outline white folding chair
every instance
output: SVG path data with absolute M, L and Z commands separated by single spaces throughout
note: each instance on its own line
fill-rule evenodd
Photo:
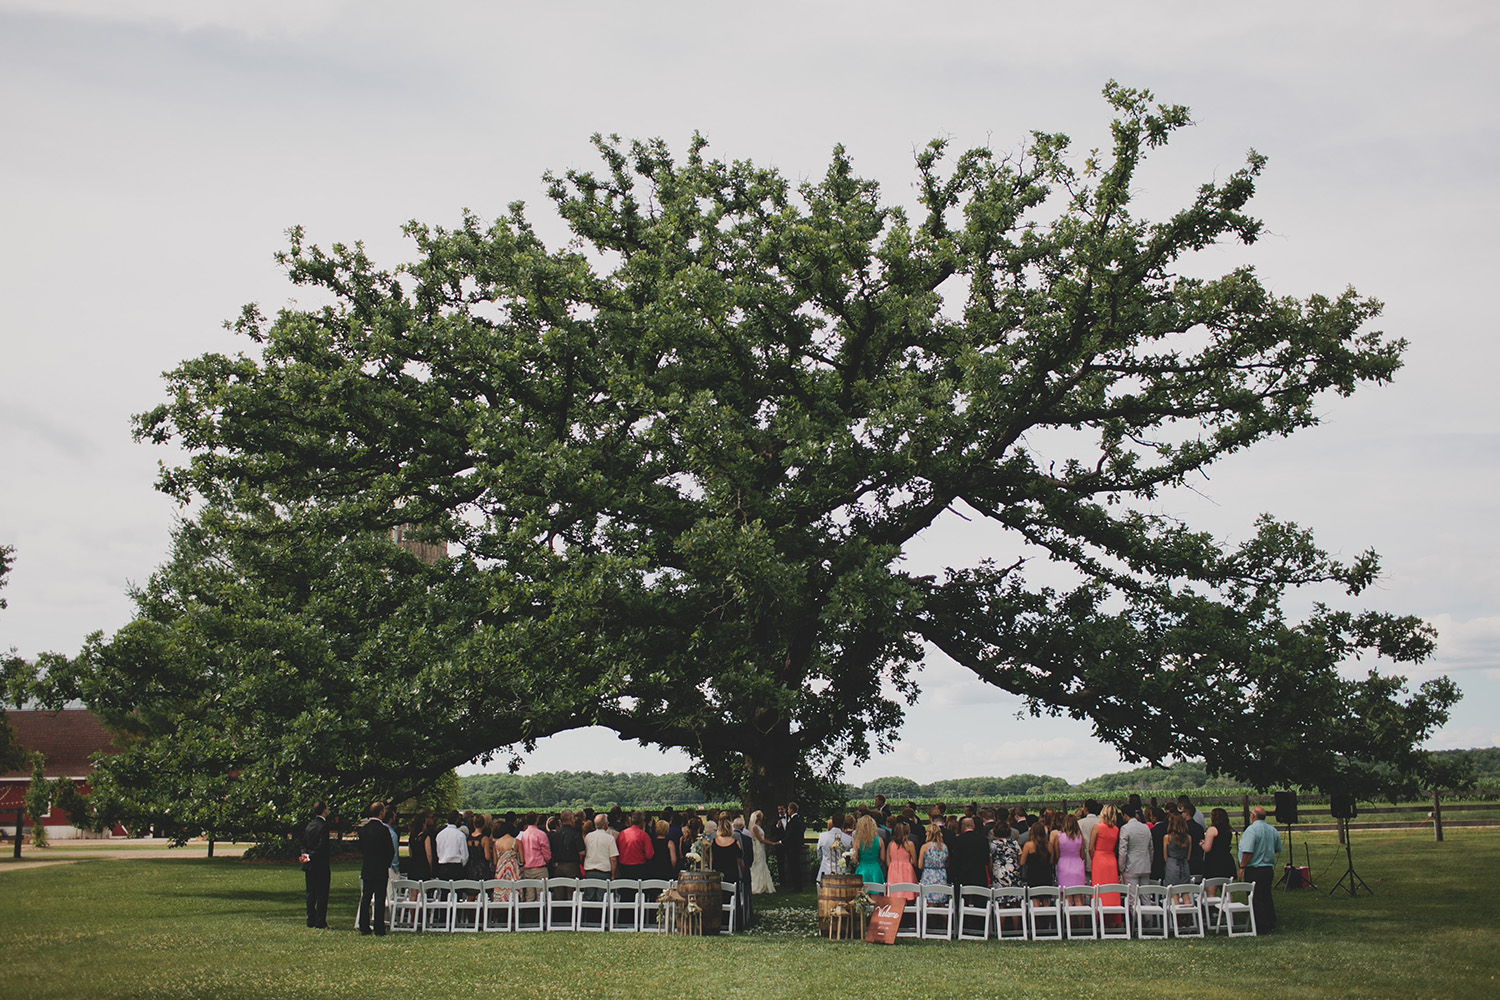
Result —
M 1027 903 L 1029 934 L 1031 940 L 1064 940 L 1064 933 L 1060 901 L 1060 890 L 1054 886 L 1033 886 L 1028 888 Z
M 547 881 L 547 897 L 546 926 L 548 931 L 576 930 L 578 919 L 579 879 L 574 877 L 549 877 Z
M 956 927 L 958 940 L 987 940 L 990 934 L 994 896 L 988 886 L 963 885 L 958 888 L 958 906 Z
M 1100 939 L 1118 939 L 1129 940 L 1131 933 L 1129 913 L 1134 897 L 1130 887 L 1120 882 L 1093 886 L 1095 893 L 1094 902 L 1096 931 Z M 1107 902 L 1106 894 L 1117 895 L 1118 902 L 1112 903 Z
M 1070 939 L 1097 939 L 1099 935 L 1099 918 L 1095 907 L 1096 901 L 1095 886 L 1062 886 L 1060 902 L 1066 937 Z
M 580 890 L 577 903 L 578 917 L 575 929 L 582 931 L 608 931 L 608 918 L 610 902 L 610 880 L 594 878 L 582 878 L 578 883 Z
M 671 887 L 671 882 L 663 879 L 641 879 L 640 916 L 639 930 L 655 932 L 667 930 L 665 915 L 658 910 L 658 900 L 661 894 Z
M 608 930 L 620 930 L 637 931 L 641 930 L 643 898 L 642 900 L 642 881 L 634 879 L 612 879 L 609 883 L 607 902 Z
M 1140 939 L 1154 939 L 1165 940 L 1169 934 L 1170 921 L 1169 914 L 1170 893 L 1166 887 L 1153 885 L 1134 887 L 1131 901 L 1135 916 L 1136 936 Z
M 1224 887 L 1218 908 L 1219 920 L 1229 936 L 1254 936 L 1258 934 L 1253 906 L 1255 887 L 1254 882 L 1228 882 Z M 1240 923 L 1237 918 L 1243 918 L 1243 929 L 1239 929 Z
M 922 885 L 914 883 L 892 882 L 887 884 L 887 894 L 902 893 L 918 893 L 917 897 L 907 901 L 897 933 L 898 937 L 920 938 L 921 934 L 921 924 L 919 915 Z
M 514 903 L 514 931 L 533 932 L 546 931 L 548 902 L 546 889 L 548 880 L 540 878 L 514 879 L 517 898 Z
M 478 880 L 455 880 L 451 882 L 452 916 L 450 930 L 456 932 L 477 932 L 481 929 L 483 902 L 483 883 Z
M 887 891 L 886 883 L 882 882 L 867 882 L 864 883 L 864 891 L 872 896 L 877 895 L 885 895 Z
M 1000 940 L 1028 940 L 1026 912 L 1027 889 L 1023 886 L 1011 886 L 1009 887 L 994 887 L 992 891 L 996 938 Z
M 1190 937 L 1204 938 L 1203 906 L 1201 901 L 1202 886 L 1192 883 L 1184 883 L 1167 887 L 1172 899 L 1169 907 L 1172 923 L 1172 932 L 1177 938 Z M 1185 898 L 1180 903 L 1176 898 L 1180 896 Z
M 514 904 L 519 894 L 516 890 L 514 880 L 491 879 L 484 881 L 482 920 L 482 929 L 487 932 L 508 932 L 514 930 L 515 924 Z
M 447 880 L 425 880 L 421 885 L 422 893 L 423 931 L 452 931 L 454 903 L 453 883 Z
M 739 928 L 739 883 L 722 882 L 721 887 L 722 891 L 728 894 L 729 898 L 723 905 L 723 912 L 722 925 L 725 932 L 732 934 L 737 932 Z
M 1203 922 L 1205 930 L 1217 932 L 1222 929 L 1219 926 L 1219 908 L 1222 897 L 1223 887 L 1232 880 L 1224 877 L 1204 878 L 1201 883 L 1203 890 L 1201 898 L 1203 913 Z
M 404 878 L 391 881 L 388 894 L 390 917 L 389 926 L 392 931 L 413 932 L 419 931 L 422 926 L 422 899 L 421 882 Z
M 921 939 L 951 939 L 954 933 L 957 904 L 952 885 L 929 884 L 923 886 L 918 908 L 920 935 Z

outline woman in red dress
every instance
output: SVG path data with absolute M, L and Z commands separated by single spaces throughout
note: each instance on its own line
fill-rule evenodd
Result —
M 1088 849 L 1091 860 L 1092 884 L 1097 885 L 1119 883 L 1119 874 L 1116 850 L 1119 836 L 1117 808 L 1112 804 L 1106 804 L 1101 811 L 1100 819 L 1091 832 Z M 1120 893 L 1108 893 L 1101 896 L 1101 902 L 1108 906 L 1120 906 Z

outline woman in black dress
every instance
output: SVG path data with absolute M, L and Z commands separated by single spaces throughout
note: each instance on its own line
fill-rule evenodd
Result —
M 1210 824 L 1201 843 L 1204 854 L 1204 874 L 1206 878 L 1235 878 L 1238 870 L 1232 852 L 1232 835 L 1226 810 L 1222 808 L 1214 808 L 1211 813 Z
M 1029 836 L 1021 851 L 1021 864 L 1023 876 L 1026 885 L 1036 887 L 1056 885 L 1055 862 L 1049 841 L 1049 832 L 1043 822 L 1031 823 Z
M 407 841 L 408 851 L 406 877 L 413 880 L 420 881 L 433 878 L 427 850 L 426 825 L 426 816 L 419 812 L 411 819 Z
M 675 878 L 678 869 L 676 844 L 669 839 L 670 828 L 666 820 L 660 819 L 655 822 L 653 835 L 651 839 L 653 850 L 653 856 L 648 862 L 649 878 L 669 880 Z
M 710 850 L 709 867 L 719 872 L 723 883 L 738 884 L 741 880 L 741 853 L 739 841 L 734 835 L 728 813 L 720 814 L 716 834 L 711 843 Z M 727 890 L 723 895 L 723 902 L 727 904 L 731 900 Z

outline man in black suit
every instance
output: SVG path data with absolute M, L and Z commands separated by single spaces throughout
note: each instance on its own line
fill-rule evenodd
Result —
M 963 886 L 986 887 L 990 882 L 989 849 L 985 835 L 977 831 L 975 817 L 964 816 L 959 823 L 960 832 L 955 836 L 949 832 L 949 847 L 948 876 L 957 894 Z M 983 921 L 979 921 L 978 927 L 983 927 Z
M 948 863 L 948 873 L 953 886 L 971 885 L 983 887 L 989 885 L 990 875 L 988 844 L 983 834 L 977 832 L 975 818 L 966 816 L 961 821 L 959 834 L 952 838 Z
M 789 801 L 787 808 L 788 814 L 781 846 L 783 857 L 782 871 L 784 884 L 788 891 L 796 892 L 801 890 L 805 884 L 808 864 L 805 843 L 805 822 L 798 812 L 798 803 Z
M 1195 812 L 1191 799 L 1182 795 L 1179 799 L 1179 810 L 1185 819 L 1190 839 L 1189 871 L 1191 876 L 1200 877 L 1204 875 L 1205 859 L 1201 844 L 1206 832 L 1204 826 L 1197 821 Z
M 326 917 L 331 883 L 329 852 L 328 825 L 326 818 L 326 804 L 320 800 L 313 804 L 313 815 L 303 832 L 301 862 L 305 877 L 307 924 L 309 928 L 327 929 Z
M 1164 883 L 1166 862 L 1164 850 L 1164 845 L 1167 829 L 1167 814 L 1159 807 L 1144 807 L 1149 810 L 1154 824 L 1151 828 L 1152 841 L 1151 884 L 1160 885 Z M 1172 808 L 1169 802 L 1168 809 Z
M 361 894 L 359 916 L 359 929 L 361 934 L 383 936 L 386 932 L 386 901 L 388 877 L 395 850 L 388 827 L 382 822 L 383 804 L 375 801 L 371 806 L 367 817 L 362 821 L 358 830 L 358 840 L 363 857 L 361 871 Z

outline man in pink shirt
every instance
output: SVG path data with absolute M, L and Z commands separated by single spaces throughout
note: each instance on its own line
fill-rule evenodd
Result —
M 545 879 L 548 874 L 548 863 L 551 857 L 550 841 L 546 833 L 538 824 L 538 817 L 534 811 L 526 814 L 523 820 L 524 828 L 520 836 L 522 870 L 520 875 L 524 879 Z M 523 891 L 523 899 L 527 901 L 535 900 L 538 895 L 535 889 L 528 889 Z

